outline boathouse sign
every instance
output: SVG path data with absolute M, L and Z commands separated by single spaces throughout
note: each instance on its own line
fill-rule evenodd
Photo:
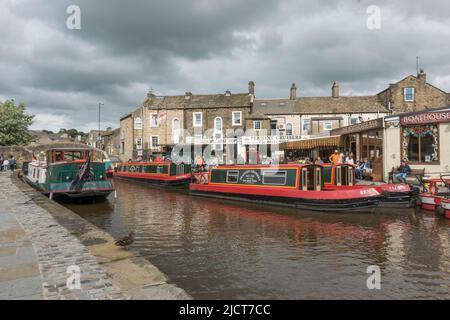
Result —
M 422 114 L 409 115 L 401 117 L 400 121 L 401 125 L 423 124 L 432 123 L 446 122 L 450 122 L 450 110 L 445 110 L 447 111 L 432 112 L 420 113 Z
M 361 132 L 364 131 L 382 128 L 383 124 L 383 118 L 378 118 L 371 120 L 362 122 L 358 124 L 348 126 L 332 130 L 331 129 L 330 135 L 343 135 Z

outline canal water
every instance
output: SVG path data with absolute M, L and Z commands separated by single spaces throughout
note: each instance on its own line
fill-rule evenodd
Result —
M 91 204 L 64 204 L 69 208 L 99 227 L 116 237 L 122 236 L 132 229 L 136 234 L 136 240 L 131 249 L 137 251 L 168 275 L 171 281 L 198 299 L 378 299 L 429 298 L 450 299 L 450 221 L 424 212 L 392 210 L 392 213 L 374 214 L 341 214 L 306 212 L 215 200 L 190 196 L 187 191 L 163 190 L 116 179 L 117 199 L 112 196 L 105 201 Z M 381 289 L 368 290 L 366 282 L 369 276 L 366 269 L 374 264 L 381 269 Z

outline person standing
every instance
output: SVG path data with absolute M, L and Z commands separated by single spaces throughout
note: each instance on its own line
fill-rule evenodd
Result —
M 332 155 L 330 155 L 329 160 L 332 164 L 335 164 L 339 163 L 340 159 L 340 154 L 338 150 L 336 149 Z
M 324 164 L 324 163 L 320 156 L 317 156 L 315 162 L 313 162 L 317 165 L 321 165 Z
M 9 163 L 8 159 L 5 158 L 2 164 L 4 172 L 5 171 L 7 171 L 9 167 Z
M 352 152 L 351 151 L 345 159 L 345 163 L 350 164 L 355 164 L 354 157 Z
M 9 161 L 10 169 L 13 172 L 16 168 L 17 163 L 15 158 L 12 154 L 10 157 L 10 163 Z
M 0 153 L 0 171 L 4 170 L 3 169 L 3 165 L 4 157 L 3 153 Z

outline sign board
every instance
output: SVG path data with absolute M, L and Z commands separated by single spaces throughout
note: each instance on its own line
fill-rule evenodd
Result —
M 356 133 L 370 130 L 379 129 L 383 127 L 383 118 L 378 118 L 371 120 L 362 122 L 357 124 L 344 127 L 336 129 L 330 131 L 330 135 L 334 136 L 335 135 L 343 135 Z
M 401 125 L 425 124 L 433 123 L 446 122 L 450 122 L 450 110 L 446 110 L 444 111 L 432 112 L 428 112 L 411 115 L 407 115 L 400 118 L 400 121 Z

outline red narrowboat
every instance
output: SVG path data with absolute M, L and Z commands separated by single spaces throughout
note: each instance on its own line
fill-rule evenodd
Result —
M 382 195 L 372 187 L 364 187 L 347 190 L 329 187 L 324 190 L 323 179 L 323 167 L 319 165 L 288 164 L 275 166 L 267 165 L 243 165 L 211 167 L 208 172 L 193 173 L 193 181 L 190 185 L 190 192 L 194 195 L 226 199 L 233 199 L 268 204 L 288 206 L 297 208 L 324 211 L 347 211 L 351 210 L 372 211 L 382 199 Z
M 450 175 L 441 175 L 441 177 L 436 179 L 424 179 L 424 192 L 419 194 L 418 202 L 421 208 L 424 210 L 437 212 L 439 215 L 443 215 L 447 218 L 450 218 Z
M 345 190 L 349 190 L 363 188 L 369 186 L 377 190 L 379 193 L 385 195 L 379 205 L 381 207 L 412 208 L 415 204 L 415 200 L 419 192 L 419 188 L 414 188 L 409 185 L 405 184 L 372 183 L 369 185 L 357 185 L 355 179 L 355 172 L 356 166 L 351 164 L 323 164 L 323 177 L 325 189 L 330 188 L 337 188 Z
M 113 175 L 115 178 L 119 178 L 136 181 L 144 182 L 149 184 L 176 187 L 187 187 L 191 180 L 191 164 L 178 164 L 168 161 L 164 162 L 140 162 L 118 163 Z

